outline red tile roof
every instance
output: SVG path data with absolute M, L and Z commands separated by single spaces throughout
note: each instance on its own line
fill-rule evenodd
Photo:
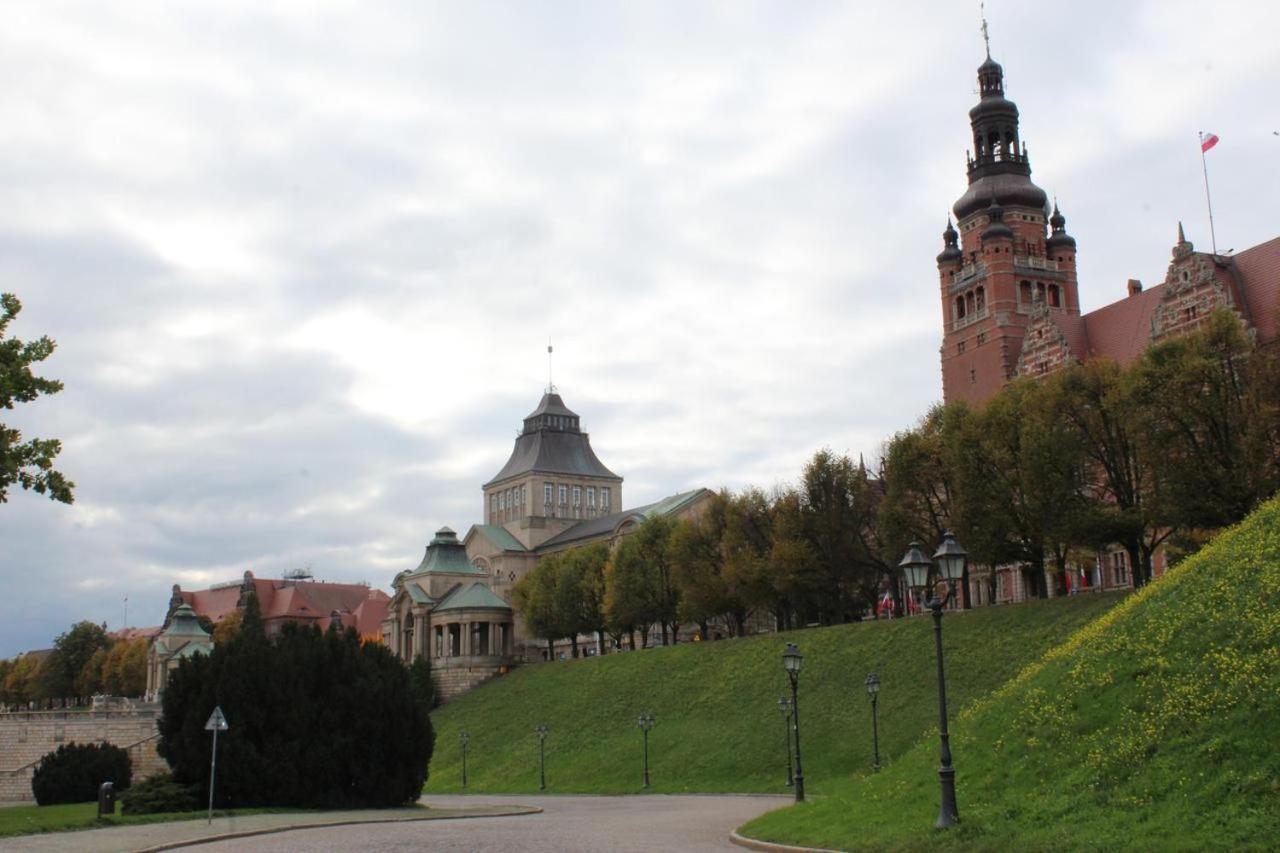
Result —
M 1082 319 L 1090 357 L 1110 357 L 1123 364 L 1136 360 L 1150 343 L 1151 319 L 1167 287 L 1165 282 L 1084 315 Z M 1276 341 L 1280 325 L 1280 236 L 1242 252 L 1230 259 L 1239 277 L 1237 289 L 1232 283 L 1231 288 L 1242 300 L 1261 344 Z M 1222 268 L 1215 273 L 1222 281 Z
M 269 627 L 275 623 L 300 622 L 327 628 L 333 611 L 339 611 L 343 627 L 354 627 L 361 636 L 378 636 L 391 597 L 383 591 L 360 584 L 345 584 L 298 580 L 278 580 L 251 578 L 265 624 Z M 241 595 L 241 584 L 229 584 L 205 590 L 180 591 L 181 598 L 192 606 L 196 613 L 217 622 L 236 609 Z
M 1089 345 L 1088 356 L 1093 357 L 1109 357 L 1123 364 L 1135 360 L 1149 345 L 1151 326 L 1151 318 L 1160 301 L 1165 285 L 1161 284 L 1084 315 L 1083 320 Z
M 1057 312 L 1052 312 L 1049 316 L 1054 325 L 1061 331 L 1067 343 L 1069 353 L 1079 359 L 1085 358 L 1089 352 L 1087 331 L 1084 317 L 1080 315 Z
M 1245 250 L 1234 257 L 1235 267 L 1239 274 L 1245 303 L 1252 323 L 1257 332 L 1260 344 L 1276 341 L 1280 324 L 1280 236 L 1271 240 Z

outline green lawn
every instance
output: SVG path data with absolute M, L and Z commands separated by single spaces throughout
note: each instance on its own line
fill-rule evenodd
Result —
M 801 680 L 801 732 L 807 791 L 813 795 L 831 794 L 872 763 L 871 709 L 862 681 L 875 668 L 882 680 L 879 714 L 882 764 L 892 766 L 937 718 L 932 622 L 926 616 L 623 653 L 596 658 L 523 667 L 468 694 L 432 713 L 438 736 L 426 793 L 461 791 L 460 730 L 468 730 L 470 792 L 529 792 L 538 790 L 538 749 L 533 727 L 544 723 L 552 729 L 546 743 L 547 787 L 551 792 L 628 793 L 642 790 L 642 739 L 635 720 L 640 711 L 652 711 L 659 721 L 649 736 L 653 792 L 785 792 L 785 727 L 775 703 L 788 690 L 780 656 L 786 641 L 796 642 L 805 656 Z M 998 688 L 1031 663 L 1123 599 L 1110 593 L 983 609 L 946 616 L 946 631 L 952 707 L 958 709 Z
M 0 837 L 46 832 L 201 819 L 206 817 L 207 811 L 198 811 L 125 816 L 119 813 L 99 819 L 97 815 L 97 802 L 88 803 L 39 806 L 16 806 L 0 808 Z M 263 808 L 214 810 L 214 816 L 242 815 L 289 812 L 298 810 Z
M 927 736 L 881 775 L 842 779 L 825 788 L 829 796 L 800 807 L 773 812 L 742 827 L 743 834 L 762 839 L 823 847 L 910 850 L 940 847 L 986 850 L 1144 850 L 1275 849 L 1280 842 L 1280 502 L 1278 498 L 1169 574 L 1060 645 L 1008 685 L 959 714 L 952 727 L 961 827 L 940 834 L 931 827 L 938 810 L 936 731 Z

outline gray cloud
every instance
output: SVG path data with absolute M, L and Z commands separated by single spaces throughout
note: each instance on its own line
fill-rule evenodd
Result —
M 545 340 L 556 340 L 556 380 L 635 505 L 693 486 L 769 486 L 791 479 L 818 446 L 874 457 L 885 437 L 911 424 L 940 394 L 935 256 L 946 210 L 964 188 L 964 154 L 981 44 L 973 9 L 912 2 L 885 8 L 833 3 L 582 3 L 543 7 L 505 3 L 168 6 L 112 4 L 67 14 L 31 4 L 10 9 L 0 40 L 0 285 L 26 304 L 14 334 L 60 341 L 44 372 L 67 382 L 63 394 L 3 414 L 6 424 L 65 440 L 61 467 L 78 483 L 78 504 L 68 509 L 22 493 L 0 508 L 0 655 L 43 645 L 79 617 L 119 624 L 128 593 L 132 623 L 157 623 L 172 583 L 200 584 L 309 564 L 319 576 L 386 585 L 443 523 L 462 531 L 480 516 L 480 484 L 498 470 L 546 378 Z M 1081 250 L 1081 293 L 1086 309 L 1120 298 L 1126 277 L 1160 278 L 1179 218 L 1199 245 L 1209 244 L 1195 131 L 1214 130 L 1224 141 L 1211 154 L 1220 247 L 1242 249 L 1275 235 L 1276 143 L 1265 111 L 1279 66 L 1271 40 L 1280 12 L 1263 5 L 1090 2 L 1048 22 L 1038 6 L 989 3 L 994 49 L 1020 108 L 1038 183 L 1058 195 Z

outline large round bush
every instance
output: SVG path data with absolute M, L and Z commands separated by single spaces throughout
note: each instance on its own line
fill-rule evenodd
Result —
M 81 744 L 72 742 L 61 746 L 41 759 L 34 772 L 32 780 L 32 790 L 38 805 L 91 802 L 97 799 L 99 786 L 104 782 L 113 782 L 116 791 L 122 791 L 130 786 L 132 770 L 131 760 L 126 750 L 105 742 L 100 744 Z

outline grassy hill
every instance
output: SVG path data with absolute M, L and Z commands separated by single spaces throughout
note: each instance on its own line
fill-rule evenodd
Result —
M 775 703 L 788 689 L 780 658 L 785 642 L 794 641 L 805 655 L 801 681 L 801 728 L 807 793 L 830 793 L 872 763 L 871 708 L 862 681 L 875 668 L 882 679 L 879 714 L 882 764 L 891 765 L 937 720 L 931 619 L 912 618 L 630 652 L 583 660 L 526 666 L 478 689 L 432 714 L 439 735 L 426 792 L 458 792 L 461 778 L 459 732 L 465 728 L 471 735 L 468 766 L 471 792 L 530 792 L 538 788 L 538 751 L 533 726 L 544 723 L 552 729 L 545 746 L 549 792 L 627 793 L 641 790 L 642 739 L 634 719 L 642 711 L 654 712 L 659 722 L 650 735 L 652 790 L 658 792 L 786 792 L 784 723 Z M 986 608 L 947 616 L 946 635 L 951 707 L 959 709 L 994 690 L 1122 599 L 1120 595 L 1090 595 L 1010 607 Z
M 752 837 L 825 847 L 888 849 L 958 848 L 971 849 L 1275 849 L 1280 842 L 1280 501 L 1276 499 L 1164 577 L 1079 632 L 991 696 L 966 708 L 952 726 L 961 827 L 942 834 L 931 829 L 938 810 L 936 730 L 882 774 L 843 780 L 829 787 L 830 798 L 766 815 L 740 830 Z

